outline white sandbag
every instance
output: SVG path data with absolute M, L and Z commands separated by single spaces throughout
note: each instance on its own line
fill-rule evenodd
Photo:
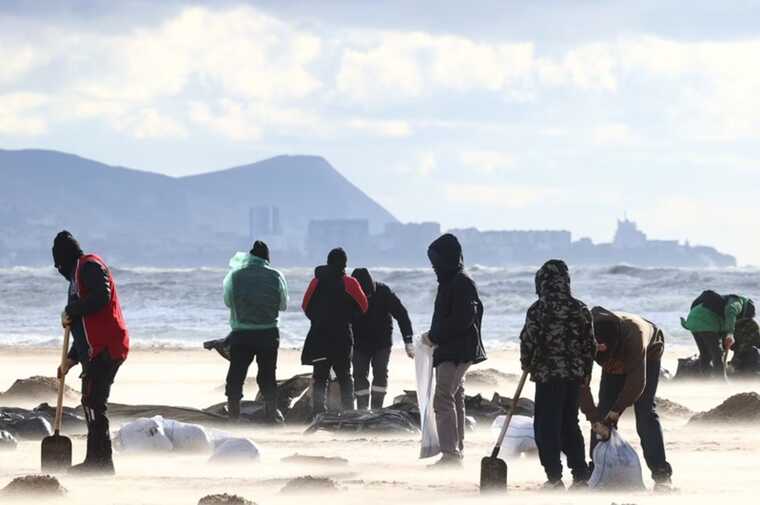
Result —
M 232 461 L 236 462 L 248 460 L 253 461 L 258 460 L 260 455 L 257 447 L 250 439 L 244 438 L 227 438 L 218 442 L 209 461 L 212 462 L 225 462 Z
M 164 431 L 166 435 L 172 443 L 175 451 L 188 452 L 210 452 L 213 448 L 213 444 L 210 435 L 203 426 L 197 424 L 185 423 L 169 419 L 164 419 Z
M 418 339 L 415 345 L 415 363 L 418 407 L 419 407 L 421 427 L 421 443 L 420 458 L 432 458 L 441 452 L 433 407 L 433 396 L 435 389 L 435 383 L 433 371 L 433 348 L 425 345 Z
M 517 456 L 524 453 L 535 452 L 537 449 L 534 431 L 533 418 L 528 416 L 516 415 L 512 418 L 500 450 L 500 456 L 504 458 Z M 506 419 L 506 415 L 500 415 L 492 422 L 491 429 L 497 438 L 500 433 Z
M 152 418 L 141 418 L 123 425 L 116 434 L 114 438 L 114 444 L 117 450 L 124 452 L 169 452 L 173 450 L 173 445 L 170 439 L 166 435 L 164 429 L 164 419 L 160 416 L 156 416 Z
M 641 464 L 638 455 L 633 447 L 622 438 L 617 431 L 613 429 L 609 440 L 599 442 L 593 452 L 594 471 L 589 481 L 589 487 L 596 489 L 613 490 L 624 489 L 637 490 L 644 489 Z

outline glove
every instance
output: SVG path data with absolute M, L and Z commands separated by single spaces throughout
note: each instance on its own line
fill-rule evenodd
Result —
M 610 427 L 606 425 L 602 422 L 597 422 L 592 425 L 592 430 L 600 439 L 604 441 L 609 440 L 611 431 Z
M 421 343 L 429 347 L 433 347 L 433 344 L 429 336 L 429 332 L 424 332 L 421 336 Z
M 609 428 L 613 429 L 617 428 L 619 417 L 620 419 L 620 414 L 614 411 L 610 411 L 601 423 Z
M 61 323 L 63 328 L 66 328 L 71 326 L 71 322 L 72 322 L 70 317 L 65 310 L 61 313 Z
M 410 359 L 414 359 L 415 357 L 415 352 L 414 345 L 411 343 L 406 343 L 405 346 L 405 350 L 407 355 Z
M 731 349 L 734 345 L 735 341 L 734 335 L 732 334 L 727 334 L 724 340 L 724 349 L 727 351 Z

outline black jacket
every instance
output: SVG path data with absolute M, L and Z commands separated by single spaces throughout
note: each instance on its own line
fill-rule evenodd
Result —
M 436 272 L 439 283 L 430 330 L 430 340 L 437 346 L 434 352 L 434 367 L 444 362 L 465 363 L 479 363 L 487 359 L 481 337 L 481 326 L 484 309 L 474 282 L 464 271 L 461 250 L 458 240 L 453 235 L 445 234 L 430 245 L 428 255 Z
M 343 359 L 351 354 L 353 343 L 352 321 L 360 314 L 367 311 L 367 299 L 356 279 L 346 275 L 342 269 L 327 265 L 315 268 L 315 274 L 304 296 L 302 307 L 311 324 L 302 352 L 302 364 L 311 365 L 318 361 L 326 359 L 330 361 Z
M 373 353 L 380 349 L 392 347 L 393 319 L 397 321 L 405 343 L 412 343 L 413 329 L 407 310 L 392 289 L 384 283 L 374 281 L 367 269 L 362 268 L 353 270 L 352 277 L 357 279 L 368 299 L 369 307 L 367 313 L 357 317 L 354 324 L 354 340 L 356 348 L 368 353 Z

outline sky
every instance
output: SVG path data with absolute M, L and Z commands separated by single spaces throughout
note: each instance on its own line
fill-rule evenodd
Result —
M 57 149 L 112 164 L 179 176 L 246 164 L 280 154 L 319 154 L 402 221 L 437 221 L 448 227 L 476 226 L 482 229 L 565 229 L 598 242 L 611 240 L 618 219 L 628 215 L 652 238 L 686 240 L 735 254 L 741 264 L 760 265 L 760 24 L 760 1 L 494 1 L 263 1 L 165 2 L 80 0 L 56 1 L 3 0 L 0 9 L 0 149 L 37 148 Z

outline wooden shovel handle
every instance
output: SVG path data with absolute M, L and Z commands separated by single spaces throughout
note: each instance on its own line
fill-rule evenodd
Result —
M 65 375 L 62 375 L 59 379 L 57 402 L 56 411 L 54 422 L 54 432 L 57 436 L 61 429 L 63 409 L 63 398 L 65 386 Z M 64 333 L 61 361 L 61 368 L 66 364 L 68 357 L 68 352 L 70 336 L 70 328 L 66 326 Z
M 528 375 L 528 371 L 523 371 L 522 375 L 518 384 L 518 386 L 512 401 L 512 406 L 509 413 L 507 415 L 503 425 L 495 447 L 492 453 L 492 458 L 497 458 L 501 448 L 501 446 L 506 435 L 514 413 L 517 408 L 518 403 L 524 386 Z

